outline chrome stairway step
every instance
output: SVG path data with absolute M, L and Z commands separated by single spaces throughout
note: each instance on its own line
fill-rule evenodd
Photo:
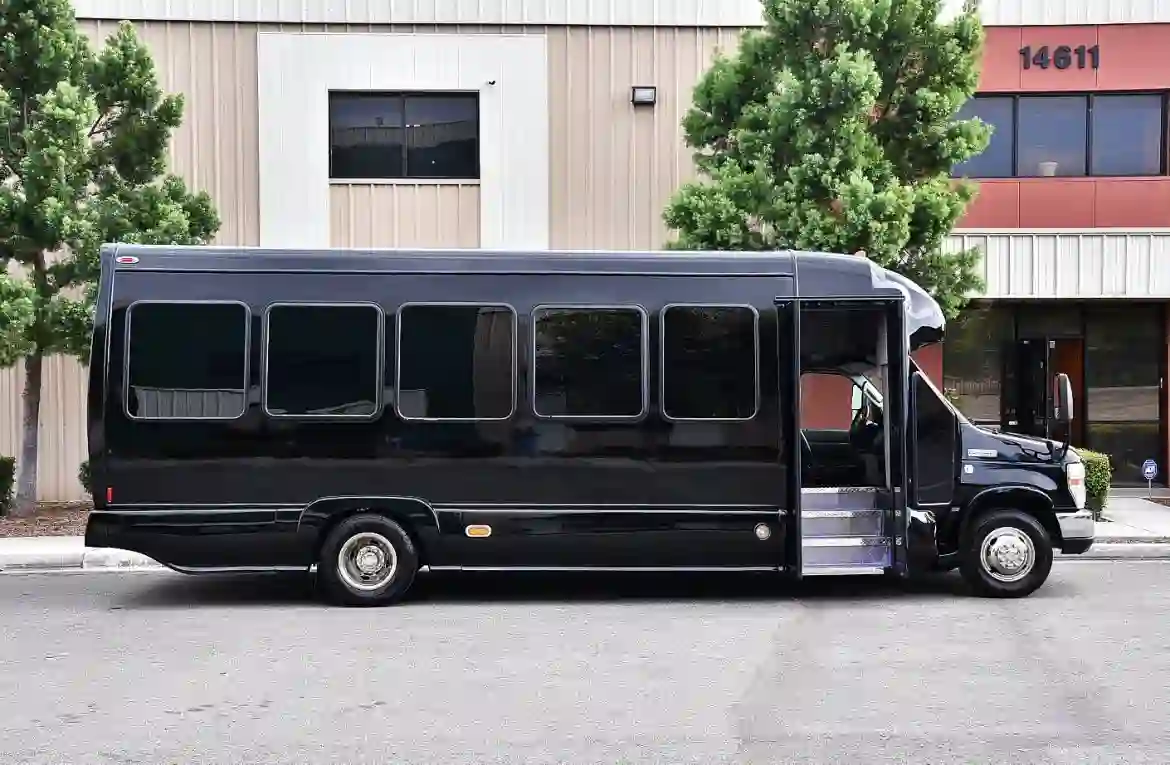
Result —
M 803 568 L 819 567 L 884 568 L 891 565 L 891 539 L 883 536 L 830 536 L 806 538 L 802 539 L 802 554 Z
M 846 566 L 816 565 L 810 566 L 806 565 L 802 569 L 802 576 L 843 576 L 866 575 L 882 575 L 887 570 L 883 567 L 869 566 Z
M 877 536 L 883 533 L 884 511 L 873 508 L 868 509 L 828 510 L 801 510 L 801 533 L 803 538 Z

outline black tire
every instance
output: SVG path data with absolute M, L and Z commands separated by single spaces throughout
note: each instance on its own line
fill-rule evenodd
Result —
M 322 547 L 317 570 L 318 580 L 323 593 L 330 602 L 347 606 L 385 606 L 400 601 L 412 584 L 419 567 L 418 553 L 410 536 L 398 523 L 384 516 L 373 514 L 359 514 L 343 520 L 328 535 Z M 371 572 L 368 568 L 380 562 L 381 567 Z M 359 564 L 359 559 L 368 565 L 365 573 Z M 344 549 L 346 558 L 342 560 Z
M 976 518 L 962 553 L 960 570 L 964 579 L 980 596 L 998 598 L 1018 598 L 1028 596 L 1046 581 L 1051 570 L 1054 555 L 1051 539 L 1047 531 L 1036 518 L 1021 511 L 1009 509 L 996 509 Z M 984 560 L 984 544 L 994 545 L 995 539 L 989 540 L 994 534 L 996 539 L 1024 534 L 1030 542 L 1030 567 L 1007 575 L 1003 570 L 993 573 L 995 566 Z M 1023 550 L 1029 547 L 1020 536 L 1016 536 L 1016 542 L 1023 543 Z

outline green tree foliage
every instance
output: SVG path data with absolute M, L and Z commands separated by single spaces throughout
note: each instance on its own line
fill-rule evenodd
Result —
M 161 92 L 152 58 L 129 24 L 122 24 L 97 52 L 80 32 L 69 0 L 0 0 L 0 119 L 8 128 L 0 133 L 0 367 L 24 361 L 23 434 L 16 512 L 35 508 L 37 439 L 43 358 L 56 353 L 88 357 L 100 244 L 107 242 L 195 244 L 207 242 L 220 227 L 209 196 L 190 192 L 182 180 L 165 172 L 170 135 L 182 123 L 183 99 Z
M 694 104 L 682 122 L 686 139 L 693 151 L 701 179 L 682 187 L 665 210 L 665 222 L 679 234 L 672 247 L 680 249 L 806 250 L 864 254 L 880 265 L 902 273 L 929 290 L 952 318 L 982 284 L 976 273 L 978 252 L 945 252 L 944 241 L 976 192 L 970 184 L 950 179 L 952 166 L 985 150 L 991 129 L 978 120 L 955 120 L 956 112 L 977 88 L 983 31 L 973 5 L 952 20 L 940 20 L 941 0 L 764 0 L 765 27 L 745 33 L 735 54 L 718 57 L 694 89 Z

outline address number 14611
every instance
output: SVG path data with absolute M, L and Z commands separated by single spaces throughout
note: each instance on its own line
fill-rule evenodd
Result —
M 1089 46 L 1081 45 L 1074 48 L 1070 46 L 1063 45 L 1055 47 L 1050 53 L 1049 45 L 1034 49 L 1030 46 L 1022 47 L 1019 51 L 1024 69 L 1029 69 L 1034 66 L 1041 69 L 1047 69 L 1051 66 L 1059 70 L 1069 69 L 1074 63 L 1077 69 L 1098 69 L 1100 64 L 1100 54 L 1098 45 Z

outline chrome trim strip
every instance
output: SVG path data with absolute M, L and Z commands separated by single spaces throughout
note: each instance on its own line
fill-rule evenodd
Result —
M 843 537 L 820 537 L 806 538 L 802 540 L 802 547 L 832 548 L 837 547 L 877 547 L 890 546 L 891 540 L 887 537 L 871 537 L 867 536 L 861 537 L 857 536 Z
M 685 507 L 671 507 L 645 508 L 622 506 L 581 507 L 551 506 L 521 507 L 511 506 L 509 507 L 482 507 L 474 508 L 448 507 L 436 508 L 436 512 L 451 513 L 459 512 L 472 514 L 481 513 L 516 514 L 590 514 L 613 513 L 666 514 L 714 514 L 756 516 L 761 515 L 776 515 L 779 511 L 775 509 L 766 508 L 751 510 L 729 508 L 725 509 L 717 506 L 703 508 Z
M 669 567 L 609 567 L 565 566 L 561 567 L 553 566 L 431 566 L 430 571 L 498 572 L 606 572 L 636 573 L 687 572 L 702 572 L 706 573 L 727 572 L 775 572 L 780 570 L 780 566 L 714 567 L 693 567 L 689 566 Z
M 183 574 L 236 574 L 253 573 L 257 574 L 270 573 L 301 572 L 310 573 L 310 566 L 253 566 L 199 567 L 181 566 L 173 564 L 163 564 L 168 568 Z

